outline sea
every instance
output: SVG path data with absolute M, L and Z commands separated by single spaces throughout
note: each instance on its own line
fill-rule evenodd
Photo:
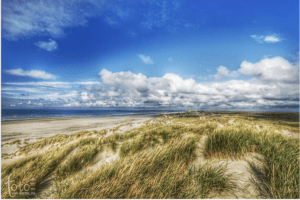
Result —
M 16 120 L 32 119 L 45 118 L 50 118 L 73 117 L 113 117 L 130 116 L 139 115 L 143 116 L 148 115 L 146 116 L 156 117 L 163 114 L 175 112 L 180 112 L 183 110 L 157 109 L 152 109 L 130 108 L 123 108 L 119 109 L 1 109 L 1 121 Z

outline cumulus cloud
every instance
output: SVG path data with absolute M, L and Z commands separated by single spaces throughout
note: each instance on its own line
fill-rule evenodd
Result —
M 56 79 L 56 76 L 53 75 L 45 72 L 44 71 L 36 70 L 24 70 L 20 68 L 18 69 L 6 70 L 6 72 L 12 75 L 23 76 L 25 76 L 38 79 Z
M 281 39 L 275 35 L 266 36 L 262 35 L 258 36 L 260 35 L 251 35 L 251 36 L 256 42 L 261 43 L 276 43 L 281 41 L 283 39 Z
M 220 83 L 209 84 L 211 85 L 196 83 L 195 79 L 184 79 L 178 75 L 170 73 L 166 74 L 162 77 L 147 77 L 142 74 L 135 74 L 131 72 L 122 72 L 112 73 L 104 68 L 99 74 L 103 84 L 115 89 L 115 92 L 111 89 L 101 91 L 101 94 L 115 100 L 115 105 L 129 105 L 130 98 L 130 105 L 149 106 L 172 106 L 183 107 L 190 106 L 206 108 L 223 109 L 263 109 L 267 109 L 279 107 L 284 104 L 288 107 L 296 108 L 297 104 L 299 86 L 298 65 L 294 65 L 280 56 L 274 58 L 267 58 L 255 63 L 251 63 L 246 61 L 242 62 L 240 70 L 231 72 L 226 67 L 220 66 L 216 77 L 220 78 L 227 77 L 234 77 L 240 74 L 251 76 L 251 80 L 231 80 Z
M 42 49 L 44 49 L 48 51 L 52 51 L 57 49 L 58 45 L 57 45 L 56 41 L 55 41 L 51 39 L 49 39 L 49 42 L 44 41 L 40 41 L 34 44 L 37 46 Z
M 138 55 L 141 60 L 146 64 L 153 64 L 153 62 L 150 57 L 151 56 L 147 56 L 140 54 Z
M 217 79 L 221 79 L 231 77 L 237 77 L 239 75 L 238 72 L 234 71 L 230 71 L 225 67 L 224 66 L 220 66 L 217 70 L 217 74 L 213 76 Z
M 9 107 L 11 103 L 18 106 L 23 106 L 28 105 L 28 101 L 32 102 L 29 106 L 35 106 L 35 103 L 41 103 L 45 106 L 84 107 L 160 107 L 185 108 L 190 107 L 198 109 L 211 110 L 273 110 L 285 108 L 292 109 L 299 109 L 299 65 L 290 62 L 281 57 L 265 58 L 258 62 L 254 63 L 246 61 L 242 62 L 238 73 L 252 78 L 248 80 L 228 80 L 216 83 L 197 83 L 193 78 L 185 79 L 176 74 L 168 73 L 161 77 L 147 77 L 141 73 L 136 74 L 129 71 L 125 72 L 112 72 L 106 69 L 102 69 L 99 74 L 102 84 L 92 84 L 88 87 L 84 84 L 69 83 L 73 87 L 50 87 L 40 84 L 34 86 L 42 93 L 24 93 L 25 91 L 20 91 L 20 96 L 3 94 L 2 99 L 3 104 Z M 222 66 L 220 71 L 227 76 L 233 73 L 226 68 Z M 21 105 L 11 99 L 24 100 L 24 103 Z M 48 90 L 44 90 L 46 86 Z
M 240 73 L 245 75 L 252 76 L 258 76 L 257 80 L 263 81 L 276 82 L 283 82 L 298 83 L 299 81 L 299 66 L 293 64 L 281 57 L 276 57 L 272 58 L 266 58 L 256 63 L 246 62 L 248 61 L 243 61 L 239 70 Z

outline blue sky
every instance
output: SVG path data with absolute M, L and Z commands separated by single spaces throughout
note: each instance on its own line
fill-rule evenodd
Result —
M 1 90 L 2 108 L 44 108 L 69 107 L 73 108 L 92 107 L 182 107 L 201 109 L 230 110 L 299 110 L 299 3 L 295 0 L 286 2 L 272 0 L 227 1 L 217 0 L 210 1 L 158 0 L 121 0 L 117 1 L 109 0 L 98 1 L 94 0 L 62 0 L 58 1 L 2 0 L 2 47 Z

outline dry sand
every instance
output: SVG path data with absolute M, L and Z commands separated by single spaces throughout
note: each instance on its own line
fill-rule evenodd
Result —
M 99 131 L 105 129 L 111 129 L 120 125 L 128 123 L 133 124 L 131 128 L 124 127 L 124 129 L 128 129 L 133 128 L 140 123 L 146 120 L 152 119 L 148 116 L 140 116 L 130 116 L 114 117 L 74 118 L 59 118 L 37 119 L 10 121 L 6 121 L 2 122 L 1 127 L 1 155 L 4 156 L 15 152 L 21 147 L 29 143 L 31 143 L 41 139 L 59 134 L 64 134 L 71 135 L 84 130 L 94 130 Z M 8 145 L 3 145 L 16 140 L 20 140 L 20 144 Z M 3 159 L 0 160 L 4 161 Z

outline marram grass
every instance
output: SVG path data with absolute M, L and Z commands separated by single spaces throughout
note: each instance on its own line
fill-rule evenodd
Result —
M 220 184 L 216 184 L 216 180 L 224 174 L 223 171 L 211 169 L 207 170 L 203 168 L 196 170 L 189 169 L 188 165 L 192 159 L 196 144 L 197 137 L 191 137 L 189 138 L 178 138 L 170 140 L 167 144 L 144 150 L 130 157 L 126 157 L 115 163 L 107 166 L 97 171 L 82 179 L 75 184 L 65 186 L 61 188 L 58 198 L 192 198 L 205 197 L 209 190 L 216 190 L 229 189 L 231 186 L 229 178 L 223 178 Z
M 219 157 L 235 159 L 242 157 L 248 152 L 258 152 L 265 156 L 264 170 L 266 173 L 266 181 L 264 186 L 270 195 L 274 198 L 286 199 L 285 198 L 299 199 L 299 140 L 289 139 L 278 133 L 259 132 L 254 129 L 242 127 L 238 128 L 221 129 L 209 135 L 206 141 L 206 151 L 205 155 L 209 158 L 214 157 Z
M 287 130 L 298 133 L 299 122 L 274 121 L 234 115 L 234 124 L 228 123 L 233 117 L 180 117 L 168 118 L 162 117 L 153 119 L 154 123 L 145 122 L 145 126 L 133 129 L 122 134 L 115 133 L 120 127 L 110 130 L 113 134 L 106 137 L 107 131 L 81 131 L 71 136 L 59 134 L 25 146 L 19 151 L 24 153 L 58 143 L 60 143 L 61 148 L 53 147 L 43 153 L 39 153 L 18 160 L 13 163 L 2 166 L 1 177 L 1 198 L 9 198 L 6 181 L 11 173 L 11 178 L 17 182 L 27 183 L 31 177 L 35 177 L 37 192 L 46 177 L 55 171 L 57 192 L 54 198 L 168 198 L 208 198 L 211 191 L 219 192 L 236 188 L 231 176 L 227 174 L 225 166 L 202 166 L 196 169 L 192 165 L 196 149 L 201 137 L 207 135 L 205 151 L 206 158 L 242 159 L 248 152 L 257 152 L 264 156 L 264 169 L 266 173 L 265 180 L 261 183 L 271 198 L 299 198 L 299 140 L 287 138 L 274 131 Z M 92 172 L 80 173 L 87 167 L 92 165 L 97 154 L 107 147 L 114 151 L 119 148 L 119 160 Z M 65 162 L 62 162 L 76 147 L 79 151 Z M 256 124 L 263 130 L 257 131 Z M 17 196 L 14 198 L 24 198 L 24 196 Z M 220 122 L 224 127 L 219 126 Z

